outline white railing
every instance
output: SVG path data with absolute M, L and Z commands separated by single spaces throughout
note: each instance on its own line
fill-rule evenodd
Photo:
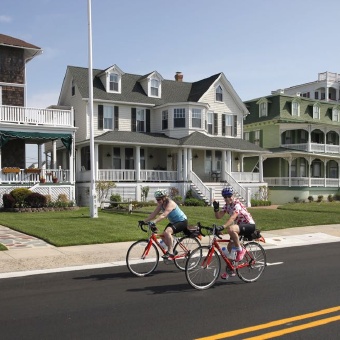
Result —
M 116 182 L 131 181 L 136 181 L 137 179 L 135 170 L 125 170 L 103 169 L 99 169 L 98 172 L 98 180 L 103 181 L 112 181 Z M 160 181 L 164 182 L 171 181 L 177 181 L 177 171 L 147 170 L 140 170 L 140 180 L 143 181 L 151 181 L 149 182 Z M 90 180 L 90 175 L 91 175 L 90 171 L 83 171 L 77 174 L 77 181 L 83 181 Z
M 38 125 L 61 126 L 69 127 L 73 127 L 74 120 L 73 115 L 73 110 L 46 109 L 30 108 L 26 107 L 14 106 L 0 106 L 0 122 L 3 123 L 19 124 Z
M 310 143 L 310 151 L 312 152 L 325 153 L 340 153 L 340 146 L 338 145 L 324 144 L 314 143 Z M 292 149 L 302 151 L 308 151 L 308 143 L 302 143 L 298 144 L 281 144 L 281 147 L 289 149 Z
M 53 183 L 53 182 L 57 183 L 70 182 L 70 171 L 62 169 L 43 169 L 39 172 L 28 172 L 24 169 L 20 169 L 20 172 L 7 172 L 1 171 L 0 176 L 0 183 L 5 184 L 9 183 L 22 184 L 42 183 L 42 179 L 44 179 L 44 183 Z
M 143 181 L 177 181 L 177 171 L 172 171 L 152 170 L 141 170 L 140 173 L 140 179 Z
M 226 181 L 233 187 L 234 191 L 236 191 L 239 195 L 245 199 L 247 198 L 247 192 L 245 188 L 238 183 L 232 175 L 226 172 L 225 174 L 226 176 Z
M 197 188 L 205 198 L 209 199 L 209 202 L 212 202 L 212 190 L 206 186 L 196 174 L 192 171 L 190 171 L 188 175 L 189 179 L 192 183 L 192 184 L 196 186 Z
M 260 175 L 259 173 L 249 172 L 231 172 L 232 177 L 238 182 L 242 183 L 243 182 L 247 183 L 252 182 L 260 182 Z
M 309 181 L 311 187 L 338 187 L 339 185 L 339 179 L 329 178 L 312 178 L 310 179 L 306 177 L 291 177 L 289 181 L 289 177 L 266 177 L 263 181 L 267 182 L 268 186 L 281 186 L 302 187 L 309 187 Z

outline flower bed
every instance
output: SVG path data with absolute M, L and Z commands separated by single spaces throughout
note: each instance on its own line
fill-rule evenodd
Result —
M 23 171 L 26 173 L 36 174 L 40 174 L 41 170 L 42 169 L 36 168 L 27 168 Z
M 20 172 L 20 168 L 16 167 L 4 167 L 2 170 L 2 172 L 6 174 L 7 173 L 18 173 Z

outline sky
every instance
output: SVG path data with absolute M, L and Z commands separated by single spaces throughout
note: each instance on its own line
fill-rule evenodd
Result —
M 194 82 L 218 73 L 223 72 L 240 97 L 244 101 L 268 95 L 271 91 L 316 80 L 319 72 L 340 72 L 337 37 L 340 0 L 170 0 L 91 0 L 92 22 L 92 63 L 94 69 L 105 69 L 116 64 L 123 72 L 144 75 L 156 70 L 166 79 L 173 80 L 177 70 L 183 73 L 185 81 Z M 88 0 L 1 0 L 0 21 L 0 33 L 24 40 L 43 49 L 43 54 L 27 63 L 27 106 L 41 108 L 57 104 L 67 65 L 89 67 L 88 27 L 89 29 Z

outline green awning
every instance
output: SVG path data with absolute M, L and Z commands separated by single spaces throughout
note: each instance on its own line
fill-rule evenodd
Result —
M 71 151 L 72 141 L 72 136 L 71 134 L 59 133 L 51 133 L 29 132 L 25 132 L 5 131 L 0 131 L 0 147 L 2 147 L 8 142 L 9 138 L 30 139 L 51 140 L 55 140 L 60 139 L 63 144 L 68 150 L 69 151 Z

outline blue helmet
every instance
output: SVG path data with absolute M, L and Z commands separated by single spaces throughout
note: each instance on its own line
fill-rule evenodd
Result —
M 234 193 L 234 189 L 230 186 L 225 188 L 222 190 L 222 195 L 223 197 L 228 196 L 232 196 Z

